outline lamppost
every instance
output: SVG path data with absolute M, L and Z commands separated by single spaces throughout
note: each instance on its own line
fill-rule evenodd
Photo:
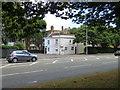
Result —
M 86 24 L 85 22 L 86 34 L 86 55 L 88 55 L 88 45 L 87 47 L 88 43 L 88 36 L 87 25 L 86 26 L 87 22 L 87 19 L 85 14 L 85 18 Z

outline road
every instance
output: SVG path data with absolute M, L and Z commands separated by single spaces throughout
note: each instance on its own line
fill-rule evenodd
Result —
M 112 54 L 98 54 L 96 55 L 60 55 L 62 56 L 54 55 L 37 55 L 39 56 L 37 61 L 35 62 L 27 62 L 13 63 L 9 63 L 4 59 L 2 59 L 2 65 L 0 68 L 1 70 L 2 68 L 2 74 L 0 77 L 2 77 L 2 88 L 17 88 L 34 84 L 42 82 L 46 82 L 48 81 L 60 79 L 76 76 L 92 73 L 118 68 L 118 63 L 119 57 Z

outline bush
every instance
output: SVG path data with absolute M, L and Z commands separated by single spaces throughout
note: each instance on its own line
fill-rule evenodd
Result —
M 19 42 L 15 44 L 15 47 L 17 47 L 17 49 L 21 50 L 25 49 L 25 47 L 23 43 Z
M 88 47 L 88 54 L 97 54 L 98 53 L 96 48 L 92 47 Z M 86 52 L 86 46 L 84 51 Z
M 1 47 L 0 45 L 0 49 L 2 46 L 2 49 L 9 49 L 16 48 L 17 50 L 17 47 L 16 46 L 12 46 L 2 45 Z
M 99 54 L 100 53 L 114 53 L 114 48 L 106 47 L 107 48 L 100 47 L 96 47 L 96 48 Z

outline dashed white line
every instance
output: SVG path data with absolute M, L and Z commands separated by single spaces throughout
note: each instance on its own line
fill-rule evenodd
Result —
M 71 59 L 71 62 L 73 62 L 73 59 Z
M 31 64 L 29 65 L 33 65 L 40 62 L 34 62 Z
M 89 59 L 85 58 L 83 59 L 87 60 Z
M 97 58 L 95 59 L 99 59 L 101 58 Z
M 79 65 L 75 66 L 65 67 L 65 69 L 71 68 L 75 68 L 80 67 L 89 66 L 93 64 L 87 64 L 85 65 Z
M 56 60 L 51 63 L 55 63 L 59 60 Z
M 6 76 L 10 76 L 14 75 L 25 74 L 38 72 L 46 71 L 48 70 L 40 70 L 36 71 L 32 71 L 28 72 L 16 73 L 3 75 L 0 75 L 0 77 L 3 76 L 1 77 Z
M 118 61 L 113 61 L 111 62 L 105 62 L 101 64 L 107 64 L 116 62 Z

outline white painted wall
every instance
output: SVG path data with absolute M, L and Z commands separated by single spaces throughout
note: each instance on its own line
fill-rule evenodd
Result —
M 45 39 L 45 46 L 47 46 L 47 54 L 59 54 L 60 52 L 61 55 L 68 54 L 75 54 L 75 44 L 74 46 L 73 41 L 74 37 L 73 36 L 71 37 L 64 37 L 66 36 L 62 37 L 64 36 L 59 37 L 58 38 L 56 34 L 56 37 L 46 38 Z M 56 39 L 58 39 L 58 44 L 56 44 Z M 60 46 L 58 45 L 63 46 L 62 48 L 58 47 Z M 72 47 L 74 47 L 74 50 L 71 50 Z M 50 44 L 48 44 L 48 39 L 50 42 Z M 65 47 L 67 47 L 67 50 L 65 50 Z M 48 47 L 50 50 L 51 51 L 48 51 Z M 71 39 L 71 43 L 69 42 Z M 58 49 L 58 51 L 55 50 Z M 67 34 L 67 36 L 68 36 L 68 35 Z

